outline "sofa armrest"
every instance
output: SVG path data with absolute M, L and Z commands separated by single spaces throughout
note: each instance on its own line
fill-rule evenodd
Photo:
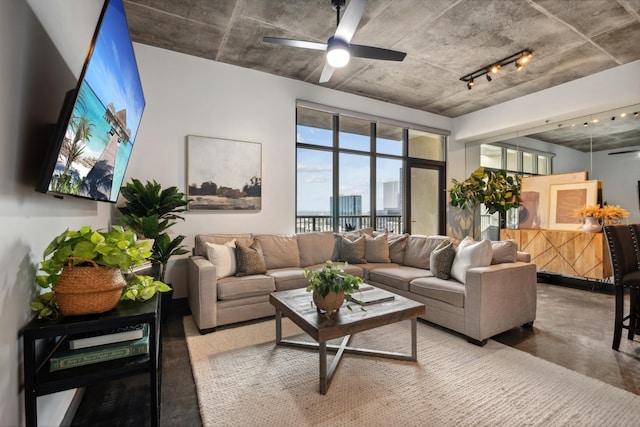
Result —
M 531 261 L 531 255 L 529 252 L 517 251 L 516 261 L 521 262 L 530 263 Z
M 188 301 L 191 311 L 194 320 L 200 330 L 210 329 L 217 326 L 217 279 L 215 266 L 206 258 L 201 256 L 190 256 L 187 261 L 188 289 Z
M 465 290 L 465 335 L 476 340 L 481 341 L 512 328 L 534 321 L 536 316 L 537 292 L 537 285 L 536 264 L 516 262 L 492 265 L 487 267 L 470 268 L 467 272 Z

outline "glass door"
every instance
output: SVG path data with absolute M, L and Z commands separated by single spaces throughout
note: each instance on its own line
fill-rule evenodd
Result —
M 411 162 L 409 174 L 409 184 L 410 200 L 408 210 L 409 228 L 407 231 L 412 234 L 435 235 L 445 235 L 445 218 L 444 214 L 445 210 L 444 167 Z

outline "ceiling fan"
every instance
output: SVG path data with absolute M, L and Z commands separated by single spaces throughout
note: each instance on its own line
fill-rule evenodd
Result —
M 337 12 L 337 28 L 335 34 L 325 43 L 270 37 L 264 37 L 263 42 L 278 44 L 294 47 L 317 50 L 326 51 L 327 61 L 322 71 L 319 82 L 324 83 L 329 81 L 335 69 L 343 67 L 347 65 L 351 56 L 372 59 L 396 61 L 402 61 L 407 53 L 381 48 L 352 44 L 350 42 L 359 24 L 368 0 L 351 0 L 340 20 L 340 11 L 345 7 L 345 0 L 331 0 L 332 8 Z

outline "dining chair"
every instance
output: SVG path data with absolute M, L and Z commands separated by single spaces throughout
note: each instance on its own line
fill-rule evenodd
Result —
M 633 340 L 635 333 L 640 334 L 640 224 L 632 224 L 630 225 L 608 225 L 603 228 L 608 245 L 612 269 L 615 294 L 615 317 L 614 334 L 612 348 L 618 352 L 623 328 L 628 330 L 628 339 Z M 629 313 L 625 315 L 624 310 L 624 301 L 627 290 L 629 294 Z

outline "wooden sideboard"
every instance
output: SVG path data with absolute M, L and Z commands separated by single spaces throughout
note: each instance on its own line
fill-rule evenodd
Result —
M 605 279 L 612 275 L 607 242 L 603 233 L 592 233 L 581 231 L 546 230 L 534 229 L 501 229 L 500 234 L 501 240 L 512 239 L 518 244 L 518 250 L 527 252 L 531 254 L 531 262 L 536 264 L 537 270 L 595 279 Z

